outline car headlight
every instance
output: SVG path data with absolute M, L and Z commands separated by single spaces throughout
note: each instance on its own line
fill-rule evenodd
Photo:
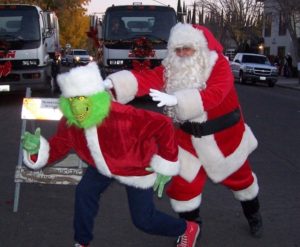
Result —
M 248 73 L 252 73 L 253 71 L 253 67 L 247 66 L 246 67 L 246 72 Z
M 278 69 L 276 68 L 274 68 L 270 71 L 272 71 L 272 73 L 278 73 Z
M 93 57 L 91 55 L 89 58 L 90 61 L 93 61 Z
M 77 55 L 75 58 L 76 61 L 79 61 L 80 59 L 79 55 L 78 57 Z

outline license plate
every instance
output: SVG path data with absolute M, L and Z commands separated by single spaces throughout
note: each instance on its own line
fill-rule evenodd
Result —
M 266 80 L 266 77 L 260 77 L 260 80 Z
M 8 85 L 0 85 L 0 92 L 6 92 L 10 91 L 10 86 Z

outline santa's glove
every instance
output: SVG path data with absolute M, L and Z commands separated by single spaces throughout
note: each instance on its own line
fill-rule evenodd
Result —
M 109 90 L 113 88 L 113 85 L 111 79 L 108 78 L 104 80 L 103 83 L 105 90 Z
M 157 177 L 153 186 L 153 190 L 156 191 L 157 191 L 158 197 L 161 198 L 164 190 L 165 185 L 170 181 L 172 177 L 171 176 L 163 175 L 159 173 L 157 173 Z M 149 167 L 145 170 L 152 172 L 154 171 L 153 168 Z
M 159 91 L 154 89 L 150 89 L 150 93 L 149 94 L 152 98 L 153 101 L 157 101 L 160 102 L 156 105 L 159 107 L 166 106 L 173 106 L 177 105 L 178 102 L 176 96 L 165 93 Z
M 39 150 L 40 146 L 40 136 L 41 132 L 40 128 L 37 128 L 34 134 L 32 134 L 26 131 L 21 137 L 21 140 L 22 148 L 27 151 L 30 155 L 35 154 L 37 154 Z

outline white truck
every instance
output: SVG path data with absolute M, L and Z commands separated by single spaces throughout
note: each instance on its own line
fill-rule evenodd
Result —
M 44 11 L 38 6 L 26 4 L 0 4 L 0 92 L 22 91 L 29 87 L 33 90 L 38 89 L 54 89 L 55 85 L 55 78 L 60 69 L 60 58 L 59 31 L 58 20 L 54 12 Z
M 176 13 L 174 9 L 168 6 L 144 5 L 134 5 L 111 6 L 107 9 L 103 17 L 91 16 L 90 28 L 88 35 L 94 43 L 97 49 L 97 54 L 96 59 L 99 63 L 102 74 L 104 77 L 109 74 L 122 69 L 141 69 L 147 67 L 152 68 L 159 65 L 166 56 L 167 52 L 167 43 L 171 27 L 175 25 L 177 21 Z

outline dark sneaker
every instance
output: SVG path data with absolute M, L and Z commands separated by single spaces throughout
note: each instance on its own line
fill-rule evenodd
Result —
M 178 238 L 176 247 L 195 247 L 196 242 L 200 231 L 200 228 L 198 224 L 194 222 L 187 221 L 187 226 L 186 230 L 183 235 L 179 236 Z
M 260 213 L 259 212 L 252 214 L 253 215 L 247 217 L 248 223 L 250 228 L 250 232 L 253 237 L 260 238 L 263 234 L 263 228 L 262 217 Z

